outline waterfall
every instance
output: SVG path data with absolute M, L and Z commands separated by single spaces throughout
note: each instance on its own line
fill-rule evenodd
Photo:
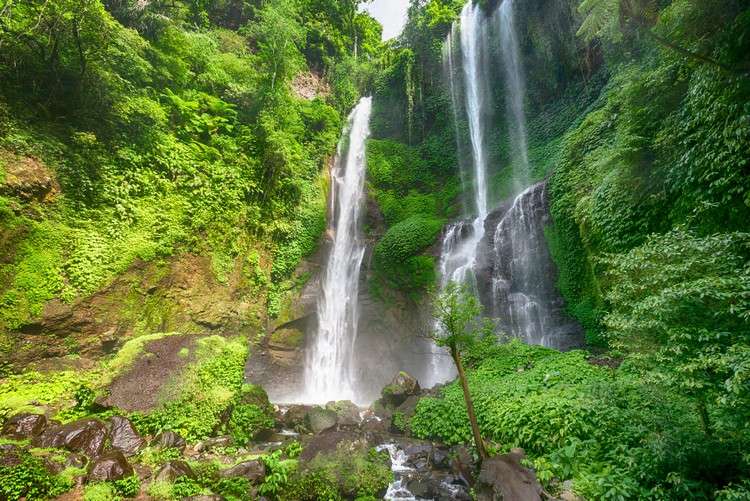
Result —
M 525 93 L 524 76 L 514 14 L 514 0 L 503 0 L 495 11 L 487 15 L 470 0 L 464 6 L 458 22 L 454 24 L 443 46 L 443 63 L 452 104 L 459 157 L 470 157 L 470 161 L 460 161 L 461 180 L 471 200 L 466 205 L 465 219 L 449 225 L 443 233 L 439 270 L 441 288 L 451 281 L 471 284 L 482 300 L 486 314 L 496 318 L 500 329 L 530 343 L 558 347 L 570 347 L 578 330 L 564 315 L 562 300 L 554 285 L 556 273 L 542 231 L 549 217 L 544 182 L 527 188 L 531 179 L 524 105 Z M 517 195 L 513 201 L 493 211 L 488 205 L 491 199 L 488 137 L 491 124 L 489 118 L 493 106 L 489 89 L 490 75 L 485 73 L 492 65 L 487 60 L 494 46 L 498 49 L 503 85 L 511 159 L 504 169 L 512 169 L 512 189 Z M 448 373 L 437 361 L 432 363 L 436 381 Z
M 364 184 L 366 172 L 366 141 L 369 136 L 369 123 L 373 99 L 367 97 L 361 99 L 348 118 L 347 127 L 340 143 L 332 174 L 332 191 L 331 195 L 332 215 L 329 232 L 333 234 L 333 240 L 322 282 L 322 293 L 317 302 L 318 330 L 308 350 L 305 368 L 305 396 L 302 400 L 308 403 L 323 403 L 333 400 L 357 400 L 352 378 L 353 366 L 353 349 L 357 333 L 359 280 L 360 268 L 365 249 L 361 236 L 361 219 L 360 214 L 364 198 Z
M 512 154 L 520 170 L 515 172 L 514 180 L 517 190 L 528 185 L 529 175 L 528 145 L 524 107 L 525 86 L 523 69 L 520 58 L 520 49 L 515 26 L 514 11 L 514 0 L 504 0 L 497 11 L 500 43 L 500 51 L 503 64 L 506 91 L 505 95 L 509 121 L 509 131 Z

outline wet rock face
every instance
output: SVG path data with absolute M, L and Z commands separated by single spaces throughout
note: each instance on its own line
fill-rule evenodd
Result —
M 121 451 L 114 450 L 106 453 L 96 458 L 90 465 L 88 471 L 88 481 L 91 482 L 113 481 L 134 475 L 134 471 Z
M 126 456 L 131 456 L 136 454 L 144 445 L 145 441 L 137 432 L 129 419 L 119 416 L 115 416 L 110 419 L 111 427 L 110 435 L 111 441 L 111 447 L 120 451 Z
M 477 287 L 487 315 L 497 320 L 498 330 L 514 336 L 530 344 L 539 344 L 559 349 L 569 349 L 582 343 L 582 328 L 566 314 L 564 302 L 556 286 L 557 271 L 550 254 L 544 232 L 546 227 L 551 223 L 549 212 L 546 184 L 542 182 L 532 186 L 512 200 L 505 203 L 489 214 L 485 221 L 485 235 L 479 245 L 476 269 Z
M 47 425 L 47 418 L 43 415 L 23 413 L 13 416 L 6 422 L 2 428 L 2 435 L 18 440 L 25 439 L 37 436 L 43 432 Z
M 94 419 L 83 419 L 61 426 L 53 426 L 46 429 L 42 434 L 35 438 L 32 442 L 36 447 L 51 448 L 64 448 L 73 452 L 80 452 L 92 458 L 99 456 L 104 448 L 105 442 L 108 437 L 108 431 L 105 425 L 101 421 Z
M 484 461 L 475 487 L 478 501 L 490 501 L 510 499 L 522 501 L 534 501 L 541 500 L 542 489 L 533 472 L 522 465 L 521 461 L 524 457 L 523 451 L 515 449 L 512 453 L 492 457 Z

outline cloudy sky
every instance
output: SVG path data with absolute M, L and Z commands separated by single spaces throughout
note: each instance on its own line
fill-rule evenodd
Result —
M 374 0 L 365 7 L 383 26 L 383 38 L 386 40 L 398 36 L 401 32 L 405 23 L 409 0 Z

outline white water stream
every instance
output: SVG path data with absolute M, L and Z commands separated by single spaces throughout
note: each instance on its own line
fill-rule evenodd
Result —
M 307 353 L 305 368 L 305 388 L 303 397 L 298 400 L 308 403 L 325 403 L 332 400 L 347 400 L 358 401 L 352 376 L 354 357 L 353 347 L 357 336 L 359 279 L 360 269 L 365 249 L 361 236 L 361 211 L 364 199 L 364 184 L 366 173 L 366 142 L 370 133 L 369 123 L 372 107 L 372 97 L 366 97 L 361 99 L 348 118 L 347 130 L 342 136 L 332 174 L 332 217 L 329 232 L 333 234 L 333 241 L 322 282 L 322 291 L 317 304 L 318 330 Z

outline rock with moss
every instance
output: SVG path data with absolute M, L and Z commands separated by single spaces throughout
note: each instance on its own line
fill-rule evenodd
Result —
M 306 422 L 307 426 L 312 433 L 316 434 L 336 426 L 338 422 L 338 417 L 336 412 L 332 410 L 320 407 L 314 407 L 309 410 L 306 416 Z
M 417 379 L 404 371 L 400 371 L 393 379 L 390 384 L 383 388 L 381 394 L 383 403 L 387 406 L 393 407 L 397 407 L 406 401 L 407 398 L 419 394 L 421 390 Z
M 361 422 L 360 415 L 361 409 L 354 403 L 348 400 L 338 401 L 328 402 L 325 407 L 326 409 L 334 412 L 337 417 L 337 424 L 341 426 L 356 426 Z

